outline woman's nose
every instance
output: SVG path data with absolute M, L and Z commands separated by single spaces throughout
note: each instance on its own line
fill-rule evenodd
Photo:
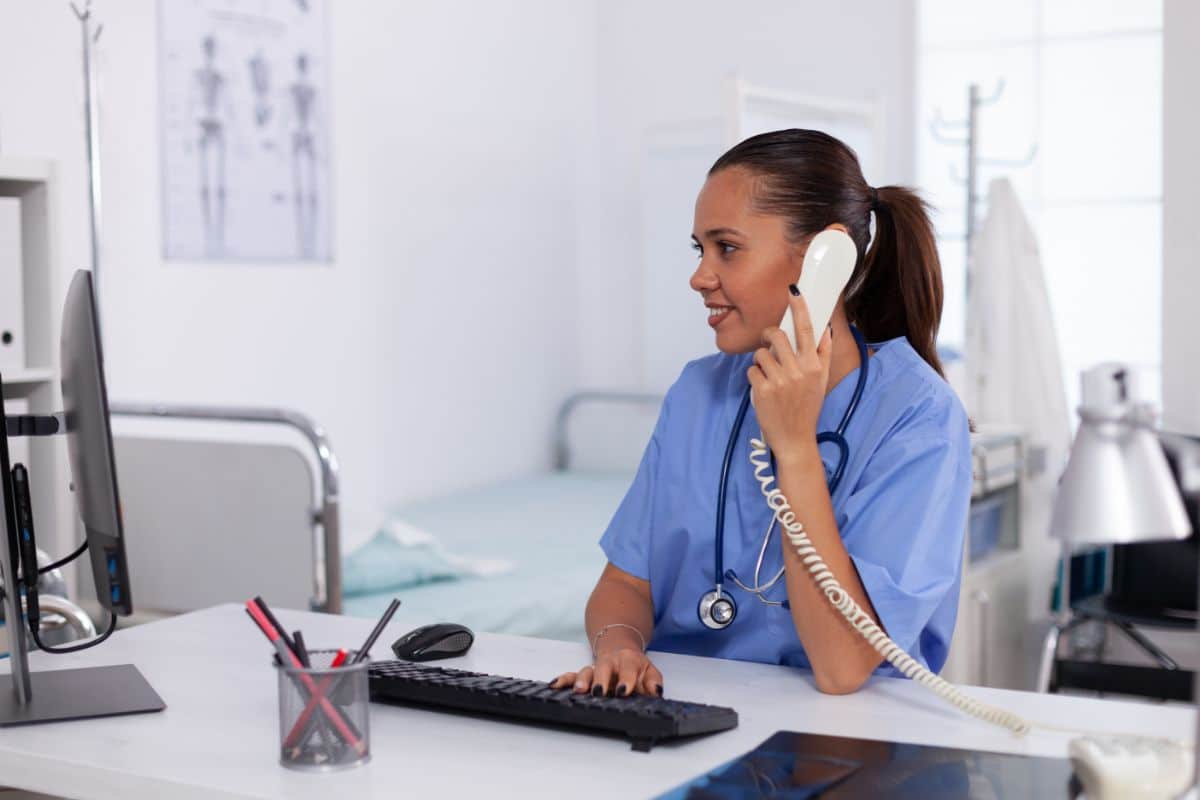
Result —
M 710 270 L 706 269 L 701 261 L 692 275 L 689 281 L 690 287 L 695 291 L 702 293 L 714 290 L 718 287 L 719 283 L 714 273 Z

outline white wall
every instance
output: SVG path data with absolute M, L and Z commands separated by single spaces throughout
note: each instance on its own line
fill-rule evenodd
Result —
M 112 396 L 127 400 L 282 405 L 306 412 L 326 426 L 342 462 L 347 509 L 371 509 L 546 466 L 553 410 L 564 393 L 580 385 L 638 385 L 640 321 L 639 154 L 644 131 L 654 126 L 724 114 L 723 81 L 734 70 L 753 83 L 825 96 L 882 100 L 887 110 L 889 181 L 912 179 L 913 11 L 911 0 L 843 4 L 758 1 L 733 7 L 713 1 L 637 3 L 629 0 L 545 0 L 457 5 L 331 0 L 336 263 L 320 266 L 163 263 L 160 239 L 156 1 L 96 0 L 94 7 L 105 28 L 100 47 L 104 189 L 102 304 Z M 63 2 L 0 0 L 0 153 L 55 158 L 62 172 L 62 289 L 69 273 L 88 261 L 79 27 Z M 680 230 L 680 291 L 687 292 L 689 230 Z
M 1163 277 L 1162 287 L 1163 309 L 1163 395 L 1164 425 L 1177 430 L 1200 434 L 1200 327 L 1196 323 L 1200 300 L 1200 177 L 1200 108 L 1196 103 L 1196 79 L 1200 72 L 1200 4 L 1187 0 L 1166 0 L 1164 10 Z
M 104 188 L 101 296 L 111 394 L 116 399 L 282 405 L 308 413 L 326 426 L 342 462 L 347 507 L 370 508 L 540 467 L 548 463 L 548 435 L 554 405 L 575 382 L 572 310 L 578 127 L 592 106 L 595 29 L 591 2 L 570 5 L 549 0 L 459 5 L 331 0 L 336 261 L 331 267 L 163 263 L 160 236 L 155 0 L 98 0 L 93 6 L 105 29 L 100 43 Z M 0 0 L 0 153 L 53 158 L 62 165 L 62 290 L 71 271 L 88 263 L 80 43 L 77 23 L 64 2 Z
M 642 149 L 648 130 L 684 123 L 720 119 L 727 114 L 724 80 L 734 72 L 750 84 L 830 98 L 883 102 L 887 137 L 886 170 L 879 183 L 912 182 L 914 174 L 914 127 L 915 9 L 912 0 L 862 0 L 853 3 L 753 1 L 733 4 L 711 0 L 607 0 L 600 4 L 596 124 L 589 142 L 592 191 L 581 198 L 580 236 L 578 240 L 580 357 L 581 381 L 593 386 L 641 386 L 646 379 L 638 348 L 643 336 L 642 261 L 639 196 Z M 679 231 L 679 292 L 690 293 L 687 282 L 694 267 L 687 228 Z M 701 303 L 697 299 L 695 325 L 706 325 Z M 703 170 L 696 177 L 695 190 L 704 182 Z

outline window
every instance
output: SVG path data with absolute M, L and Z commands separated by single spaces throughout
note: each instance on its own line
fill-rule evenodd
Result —
M 1119 360 L 1139 367 L 1152 402 L 1161 403 L 1162 1 L 1130 2 L 1119 0 L 1027 0 L 999 3 L 976 0 L 920 0 L 918 24 L 918 184 L 935 207 L 947 296 L 940 344 L 961 350 L 964 340 L 966 189 L 956 178 L 965 177 L 965 149 L 942 145 L 930 132 L 930 122 L 939 111 L 949 121 L 966 115 L 968 85 L 976 82 L 985 97 L 1003 81 L 1002 96 L 979 111 L 978 153 L 985 158 L 1020 159 L 1034 143 L 1038 152 L 1028 167 L 979 166 L 977 231 L 985 216 L 988 181 L 1002 175 L 1011 179 L 1038 238 L 1063 364 L 1069 409 L 1079 405 L 1079 372 L 1102 361 Z

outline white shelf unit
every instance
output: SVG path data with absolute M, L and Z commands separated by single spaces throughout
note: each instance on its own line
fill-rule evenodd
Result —
M 0 198 L 13 198 L 18 202 L 22 324 L 25 349 L 25 366 L 3 370 L 5 404 L 18 400 L 26 414 L 50 414 L 61 410 L 61 392 L 58 379 L 59 339 L 62 295 L 59 285 L 59 268 L 57 219 L 59 208 L 57 170 L 54 161 L 0 157 Z M 18 450 L 28 461 L 39 547 L 57 558 L 75 548 L 78 537 L 70 491 L 65 442 L 61 436 L 10 439 L 10 450 Z M 69 586 L 74 576 L 67 574 Z
M 57 378 L 56 370 L 52 368 L 26 368 L 13 371 L 3 371 L 6 399 L 10 397 L 22 398 L 27 397 L 29 393 L 35 391 L 44 384 L 53 383 Z
M 1021 515 L 1020 495 L 1025 468 L 1023 434 L 1019 429 L 990 426 L 972 435 L 973 474 L 972 511 L 984 509 L 994 526 L 993 546 L 971 559 L 970 538 L 963 557 L 963 577 L 960 590 L 957 621 L 948 659 L 940 674 L 953 683 L 1015 689 L 1032 689 L 1031 657 L 1024 644 L 1029 617 L 1030 562 L 1037 554 L 1031 551 Z

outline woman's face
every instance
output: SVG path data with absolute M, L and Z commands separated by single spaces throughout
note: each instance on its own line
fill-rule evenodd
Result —
M 760 346 L 763 330 L 779 325 L 788 303 L 788 286 L 798 279 L 803 261 L 804 249 L 788 241 L 783 217 L 758 213 L 752 207 L 753 176 L 748 172 L 737 167 L 721 170 L 708 178 L 697 199 L 692 238 L 700 259 L 689 285 L 700 294 L 709 313 L 708 324 L 715 329 L 717 348 L 726 354 L 750 352 Z

